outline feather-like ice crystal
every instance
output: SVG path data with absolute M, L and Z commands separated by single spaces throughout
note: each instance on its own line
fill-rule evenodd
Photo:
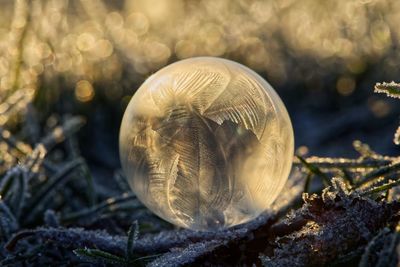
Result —
M 294 141 L 291 123 L 285 107 L 271 86 L 256 73 L 244 66 L 224 59 L 204 57 L 184 60 L 165 67 L 147 79 L 132 98 L 126 110 L 122 123 L 120 135 L 120 155 L 123 168 L 132 189 L 147 207 L 162 218 L 176 225 L 192 229 L 205 230 L 229 227 L 252 220 L 269 207 L 278 195 L 287 179 L 292 162 Z

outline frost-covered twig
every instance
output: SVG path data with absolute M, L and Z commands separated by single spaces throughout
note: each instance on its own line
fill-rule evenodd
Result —
M 61 142 L 63 141 L 71 135 L 75 133 L 85 124 L 86 120 L 82 117 L 77 116 L 75 117 L 71 117 L 66 120 L 61 126 L 58 126 L 52 130 L 52 132 L 45 136 L 40 142 L 46 149 L 48 151 L 52 149 L 56 144 Z
M 381 167 L 373 170 L 373 171 L 366 173 L 359 183 L 359 185 L 365 184 L 371 181 L 376 178 L 396 172 L 400 170 L 400 162 L 397 162 L 390 165 Z
M 126 237 L 118 236 L 112 236 L 104 231 L 91 231 L 80 228 L 40 228 L 33 230 L 24 230 L 14 235 L 8 242 L 5 247 L 9 250 L 13 250 L 21 240 L 30 237 L 34 237 L 36 240 L 41 239 L 55 242 L 59 244 L 59 246 L 73 248 L 73 249 L 77 248 L 86 247 L 92 248 L 96 247 L 102 250 L 108 251 L 108 252 L 122 255 L 125 251 Z
M 304 199 L 305 203 L 302 208 L 291 215 L 288 219 L 273 226 L 270 232 L 277 234 L 271 245 L 275 249 L 265 256 L 261 257 L 261 261 L 267 266 L 320 266 L 330 263 L 339 258 L 366 245 L 373 235 L 389 223 L 400 209 L 400 204 L 394 203 L 377 202 L 359 196 L 355 193 L 350 193 L 343 183 L 336 179 L 331 189 L 323 192 L 321 196 L 314 195 L 310 196 L 306 195 Z
M 394 135 L 394 139 L 393 141 L 396 145 L 400 145 L 400 126 L 399 126 L 396 131 Z
M 195 244 L 189 244 L 186 248 L 180 249 L 172 249 L 171 252 L 164 255 L 158 258 L 151 262 L 148 266 L 151 267 L 176 266 L 181 266 L 193 263 L 200 257 L 212 252 L 216 249 L 227 244 L 228 241 L 210 240 L 210 241 L 194 243 Z
M 400 98 L 400 84 L 393 81 L 389 83 L 385 82 L 381 83 L 376 83 L 374 92 L 377 93 L 385 93 L 387 96 L 396 98 Z
M 77 167 L 83 163 L 83 159 L 79 158 L 75 160 L 64 165 L 54 176 L 50 178 L 48 182 L 40 188 L 40 191 L 35 194 L 29 202 L 29 204 L 26 208 L 27 213 L 24 215 L 23 220 L 26 222 L 30 221 L 33 217 L 37 215 L 37 210 L 43 208 L 42 206 L 43 202 L 47 200 L 51 196 L 50 192 L 59 186 L 63 184 L 70 175 Z
M 397 157 L 386 157 L 383 159 L 373 159 L 369 158 L 367 159 L 363 158 L 355 159 L 344 158 L 340 158 L 320 157 L 313 156 L 311 157 L 307 157 L 306 159 L 308 163 L 318 167 L 321 169 L 339 169 L 344 168 L 349 169 L 370 168 L 374 168 L 389 164 L 396 160 L 400 159 Z M 302 164 L 299 159 L 299 161 L 294 161 L 294 166 L 302 166 Z
M 4 201 L 0 201 L 0 242 L 5 242 L 10 236 L 13 233 L 17 230 L 19 226 L 17 221 L 15 217 L 7 205 Z

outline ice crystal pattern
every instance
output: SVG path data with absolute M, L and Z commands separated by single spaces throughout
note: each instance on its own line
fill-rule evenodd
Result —
M 132 98 L 126 110 L 122 123 L 120 135 L 120 155 L 123 168 L 132 189 L 143 203 L 157 215 L 176 225 L 192 229 L 203 230 L 229 227 L 252 220 L 269 207 L 278 195 L 287 179 L 292 162 L 294 144 L 292 126 L 284 105 L 272 87 L 256 73 L 244 66 L 225 59 L 204 57 L 184 60 L 165 67 L 147 79 Z

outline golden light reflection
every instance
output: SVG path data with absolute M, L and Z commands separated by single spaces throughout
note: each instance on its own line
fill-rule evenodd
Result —
M 390 113 L 391 108 L 388 102 L 384 100 L 378 99 L 376 99 L 372 97 L 368 101 L 368 105 L 370 109 L 375 116 L 379 118 L 384 117 Z
M 146 16 L 141 13 L 133 12 L 132 13 L 128 15 L 126 24 L 128 28 L 128 30 L 130 29 L 135 33 L 140 36 L 146 34 L 149 28 L 149 22 Z
M 305 156 L 309 153 L 309 150 L 307 146 L 300 146 L 296 149 L 296 153 L 295 153 L 296 155 Z
M 95 37 L 91 34 L 86 32 L 79 35 L 79 37 L 77 39 L 76 44 L 79 50 L 83 51 L 87 51 L 91 49 L 94 46 L 95 42 Z
M 340 78 L 339 78 L 336 85 L 338 93 L 342 95 L 347 96 L 353 93 L 355 89 L 356 85 L 356 84 L 355 80 L 350 77 L 345 76 Z
M 120 79 L 142 79 L 172 61 L 197 56 L 216 56 L 232 58 L 247 65 L 257 71 L 266 73 L 271 81 L 278 84 L 293 79 L 306 79 L 301 74 L 306 64 L 301 64 L 302 60 L 312 59 L 316 68 L 334 68 L 339 65 L 349 76 L 339 78 L 337 82 L 337 93 L 348 95 L 355 91 L 351 75 L 358 75 L 365 71 L 369 63 L 385 58 L 385 71 L 392 74 L 399 68 L 400 54 L 395 49 L 399 46 L 400 24 L 400 2 L 373 0 L 351 1 L 343 0 L 324 2 L 313 0 L 296 1 L 292 0 L 254 1 L 239 0 L 223 1 L 202 0 L 198 1 L 168 0 L 126 0 L 118 2 L 99 0 L 57 1 L 35 1 L 20 0 L 2 2 L 0 21 L 0 95 L 8 95 L 17 88 L 35 87 L 43 75 L 48 80 L 65 74 L 72 89 L 79 80 L 116 82 Z M 122 70 L 130 69 L 129 74 L 124 76 Z
M 86 80 L 82 80 L 78 82 L 77 83 L 75 89 L 75 95 L 78 100 L 82 102 L 87 102 L 93 99 L 94 95 L 94 91 L 92 86 L 91 83 Z

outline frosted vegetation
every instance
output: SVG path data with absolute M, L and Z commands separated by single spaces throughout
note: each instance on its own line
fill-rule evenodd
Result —
M 398 266 L 399 228 L 399 158 L 396 149 L 390 156 L 373 151 L 387 151 L 386 133 L 395 129 L 397 105 L 381 95 L 372 95 L 371 88 L 375 81 L 389 81 L 375 86 L 376 90 L 398 99 L 400 85 L 389 82 L 398 79 L 399 61 L 400 1 L 369 0 L 351 1 L 286 0 L 258 1 L 205 0 L 197 1 L 167 0 L 165 7 L 157 0 L 104 1 L 100 0 L 1 1 L 0 39 L 0 266 L 142 266 L 148 264 L 153 266 L 218 265 L 313 266 L 329 265 L 350 266 Z M 268 79 L 291 104 L 293 123 L 300 121 L 306 132 L 316 133 L 306 137 L 309 154 L 337 152 L 338 145 L 326 142 L 335 138 L 343 140 L 343 131 L 362 133 L 374 131 L 377 139 L 368 141 L 372 146 L 355 140 L 353 150 L 347 144 L 342 146 L 346 156 L 354 151 L 353 158 L 304 156 L 305 147 L 300 147 L 293 172 L 275 202 L 257 218 L 245 224 L 211 232 L 177 228 L 153 215 L 132 192 L 117 164 L 118 155 L 103 147 L 112 142 L 110 135 L 120 122 L 106 107 L 111 105 L 121 112 L 126 106 L 134 92 L 147 76 L 171 62 L 198 55 L 223 56 L 245 64 Z M 300 111 L 321 116 L 321 120 L 311 120 Z M 393 139 L 399 144 L 400 129 Z M 229 129 L 237 127 L 234 121 L 229 123 Z M 332 120 L 326 120 L 326 112 Z

